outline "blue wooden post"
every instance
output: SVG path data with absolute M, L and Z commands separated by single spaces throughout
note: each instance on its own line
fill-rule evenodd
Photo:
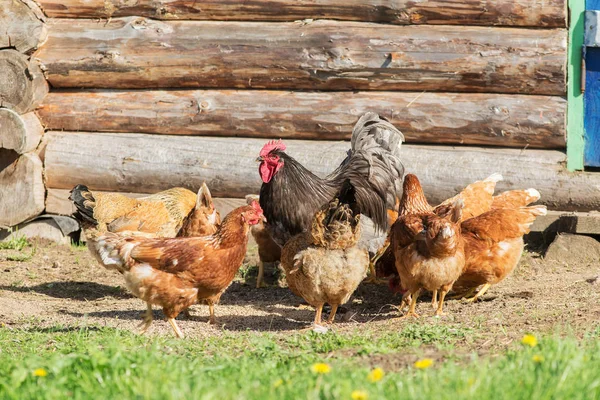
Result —
M 584 55 L 585 61 L 585 81 L 584 104 L 584 124 L 585 136 L 584 161 L 586 166 L 595 167 L 600 167 L 600 48 L 600 44 L 597 40 L 598 36 L 595 32 L 600 32 L 598 25 L 599 20 L 597 18 L 600 14 L 586 11 L 586 22 Z M 586 10 L 600 10 L 600 0 L 586 0 Z

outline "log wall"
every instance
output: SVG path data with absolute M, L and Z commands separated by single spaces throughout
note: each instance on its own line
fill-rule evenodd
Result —
M 20 44 L 16 49 L 0 51 L 16 53 L 0 72 L 0 87 L 14 75 L 28 79 L 0 93 L 0 104 L 10 107 L 14 114 L 0 113 L 0 123 L 11 118 L 12 134 L 0 140 L 7 149 L 24 149 L 43 160 L 47 211 L 65 210 L 64 195 L 75 184 L 83 183 L 95 190 L 148 193 L 179 185 L 195 190 L 206 179 L 215 196 L 238 197 L 257 192 L 260 183 L 253 160 L 266 139 L 285 138 L 291 153 L 320 175 L 328 174 L 345 153 L 348 139 L 355 121 L 366 111 L 375 111 L 390 119 L 407 137 L 404 155 L 407 169 L 420 175 L 433 202 L 451 195 L 465 185 L 492 172 L 505 173 L 504 187 L 537 186 L 549 205 L 564 209 L 589 209 L 597 206 L 593 174 L 564 174 L 566 59 L 567 51 L 566 0 L 531 1 L 527 0 L 395 0 L 255 0 L 248 2 L 229 0 L 37 0 L 43 15 L 30 0 L 7 0 L 0 8 L 0 31 L 14 32 Z M 1 16 L 17 10 L 31 34 Z M 39 126 L 50 130 L 39 141 Z M 32 122 L 33 109 L 41 123 Z M 576 186 L 588 184 L 589 188 L 577 191 Z
M 35 217 L 44 210 L 46 189 L 43 180 L 43 165 L 36 151 L 45 131 L 34 111 L 48 92 L 48 86 L 38 62 L 30 55 L 46 40 L 47 33 L 45 17 L 37 5 L 32 0 L 5 0 L 0 3 L 0 193 L 0 227 L 10 227 Z

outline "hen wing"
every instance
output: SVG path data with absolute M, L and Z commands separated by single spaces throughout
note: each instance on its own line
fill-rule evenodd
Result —
M 492 207 L 494 191 L 497 183 L 503 179 L 501 174 L 496 173 L 481 181 L 477 181 L 469 185 L 461 192 L 455 196 L 444 201 L 434 209 L 434 213 L 441 215 L 445 214 L 447 210 L 451 207 L 455 200 L 460 198 L 464 201 L 463 216 L 463 220 L 475 217 L 489 211 Z
M 517 209 L 495 209 L 487 212 L 477 217 L 464 221 L 461 225 L 462 231 L 473 235 L 480 239 L 497 242 L 513 238 L 517 238 L 529 233 L 530 227 L 538 216 L 546 215 L 547 211 L 546 206 L 538 205 L 539 206 L 524 207 Z
M 498 195 L 493 197 L 492 209 L 505 208 L 511 208 L 511 209 L 523 207 L 528 205 L 540 199 L 540 193 L 535 189 L 532 188 L 524 190 L 516 190 L 506 191 Z

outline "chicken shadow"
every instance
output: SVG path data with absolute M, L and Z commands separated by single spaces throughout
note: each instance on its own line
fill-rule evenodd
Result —
M 298 330 L 308 326 L 312 319 L 309 317 L 306 323 L 302 320 L 297 321 L 289 318 L 289 315 L 283 316 L 277 314 L 261 315 L 249 315 L 219 314 L 219 309 L 215 307 L 217 323 L 214 327 L 228 331 L 244 331 L 269 332 Z M 86 313 L 61 310 L 60 313 L 79 318 L 83 317 L 104 318 L 109 318 L 121 320 L 137 321 L 141 322 L 144 316 L 145 312 L 141 307 L 139 310 L 121 310 L 99 311 L 90 312 Z M 208 320 L 208 306 L 203 310 L 199 308 L 203 306 L 194 305 L 190 312 L 193 317 L 187 318 L 180 314 L 176 319 L 179 322 L 184 322 L 182 329 L 186 330 L 191 329 L 195 326 L 202 327 L 209 327 Z M 153 312 L 154 321 L 159 323 L 165 321 L 165 317 L 161 309 L 155 308 Z
M 134 297 L 123 288 L 118 286 L 111 286 L 92 282 L 70 281 L 53 282 L 45 283 L 33 286 L 5 286 L 0 285 L 0 290 L 4 290 L 9 291 L 23 293 L 35 292 L 56 298 L 83 301 L 97 300 L 105 298 L 128 299 Z

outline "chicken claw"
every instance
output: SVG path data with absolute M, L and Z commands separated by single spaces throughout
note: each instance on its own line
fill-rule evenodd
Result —
M 332 324 L 334 323 L 334 319 L 339 305 L 335 304 L 333 306 L 332 304 L 332 309 L 331 309 L 329 317 L 327 321 L 328 324 Z
M 178 338 L 183 339 L 184 337 L 184 335 L 178 326 L 174 318 L 168 318 L 168 321 L 172 327 L 175 333 Z
M 148 329 L 150 326 L 153 320 L 153 316 L 152 305 L 149 303 L 147 303 L 147 309 L 144 318 L 140 324 L 138 325 L 138 329 L 140 329 L 139 334 L 145 334 Z
M 399 318 L 401 319 L 405 319 L 410 317 L 419 318 L 419 315 L 415 312 L 416 307 L 416 303 L 422 289 L 418 289 L 417 291 L 411 294 L 411 299 L 409 309 L 405 315 Z
M 465 302 L 474 303 L 482 296 L 484 295 L 487 290 L 492 286 L 489 283 L 484 285 L 483 286 L 475 296 L 474 296 L 470 298 L 464 299 Z
M 442 316 L 446 314 L 443 311 L 443 306 L 444 300 L 446 296 L 447 292 L 447 290 L 440 290 L 439 301 L 437 309 L 435 313 L 436 316 Z M 437 294 L 437 291 L 434 291 L 434 294 Z

